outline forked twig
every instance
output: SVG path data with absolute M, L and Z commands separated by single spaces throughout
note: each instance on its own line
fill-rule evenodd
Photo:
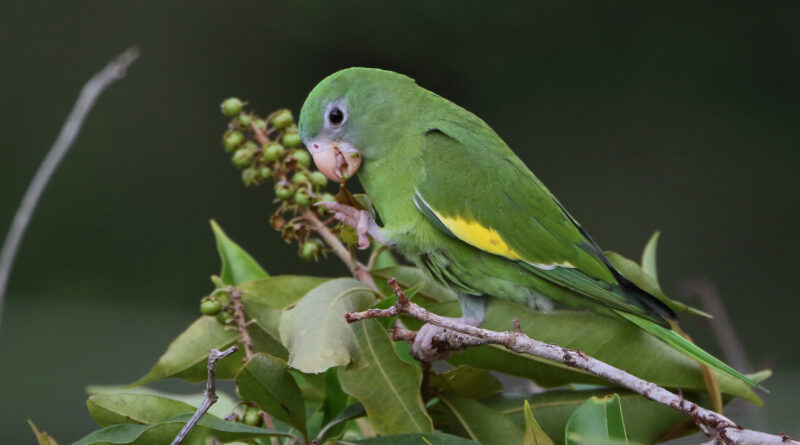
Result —
M 234 345 L 224 351 L 220 351 L 217 349 L 211 349 L 209 355 L 207 368 L 208 374 L 206 385 L 206 389 L 204 393 L 204 398 L 197 410 L 171 443 L 171 445 L 178 445 L 183 441 L 192 429 L 200 420 L 218 399 L 215 388 L 216 382 L 216 362 L 238 351 L 238 346 Z

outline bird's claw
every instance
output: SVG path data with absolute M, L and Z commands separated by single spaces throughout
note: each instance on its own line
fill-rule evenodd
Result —
M 334 218 L 355 229 L 358 236 L 358 248 L 363 250 L 370 248 L 370 241 L 367 235 L 373 236 L 380 243 L 382 238 L 379 234 L 379 230 L 370 213 L 365 210 L 360 210 L 348 205 L 343 204 L 336 202 L 317 202 L 316 205 L 325 207 L 334 213 Z

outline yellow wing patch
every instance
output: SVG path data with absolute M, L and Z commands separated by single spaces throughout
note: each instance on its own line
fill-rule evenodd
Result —
M 474 220 L 464 218 L 459 215 L 452 217 L 445 216 L 433 209 L 417 192 L 415 198 L 415 203 L 420 210 L 429 212 L 455 237 L 481 250 L 513 260 L 521 260 L 535 267 L 545 270 L 551 270 L 556 267 L 575 268 L 572 264 L 567 261 L 553 264 L 537 264 L 524 259 L 520 254 L 507 245 L 498 232 L 490 227 L 486 227 Z
M 522 259 L 521 256 L 508 246 L 494 229 L 485 227 L 476 221 L 469 221 L 460 217 L 446 217 L 431 209 L 431 210 L 447 229 L 451 231 L 457 238 L 475 247 L 490 253 L 502 256 L 514 260 Z

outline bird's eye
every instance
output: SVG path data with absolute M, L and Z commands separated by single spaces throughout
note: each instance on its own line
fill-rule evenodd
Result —
M 328 113 L 328 119 L 332 125 L 338 125 L 342 123 L 344 119 L 344 114 L 341 109 L 337 107 L 333 107 Z

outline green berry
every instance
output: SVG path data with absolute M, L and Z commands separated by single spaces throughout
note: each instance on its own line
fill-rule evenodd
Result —
M 240 114 L 238 118 L 240 125 L 246 128 L 249 128 L 252 120 L 252 116 L 248 114 Z
M 241 111 L 243 104 L 240 99 L 234 97 L 226 99 L 221 103 L 221 111 L 225 116 L 232 117 L 239 114 Z
M 254 127 L 262 131 L 266 131 L 266 121 L 262 119 L 254 119 L 252 123 Z
M 281 143 L 285 146 L 291 148 L 297 147 L 301 146 L 302 142 L 299 133 L 295 132 L 287 132 L 283 135 Z
M 200 306 L 200 310 L 203 315 L 212 316 L 219 314 L 222 310 L 222 306 L 220 302 L 214 299 L 207 299 L 202 301 Z
M 260 171 L 260 173 L 261 179 L 266 180 L 270 179 L 272 176 L 272 170 L 268 167 L 262 167 Z
M 255 151 L 259 148 L 258 144 L 253 141 L 249 140 L 242 145 L 242 148 L 249 149 L 247 150 Z
M 262 417 L 260 411 L 253 407 L 248 407 L 243 417 L 244 423 L 251 426 L 260 426 L 262 421 Z
M 281 144 L 277 143 L 271 143 L 264 147 L 264 159 L 269 162 L 274 162 L 281 158 L 283 158 L 285 154 L 285 149 Z
M 312 239 L 307 241 L 301 248 L 300 257 L 305 260 L 311 261 L 317 259 L 322 249 L 321 244 L 316 240 Z
M 233 321 L 234 317 L 234 316 L 231 312 L 227 311 L 220 311 L 216 316 L 218 322 L 222 324 L 229 324 Z
M 245 137 L 241 132 L 237 131 L 228 131 L 224 136 L 223 141 L 225 150 L 229 152 L 234 150 L 238 147 L 245 141 Z
M 291 155 L 297 162 L 300 165 L 307 167 L 310 165 L 311 160 L 310 155 L 307 151 L 303 149 L 294 150 Z
M 259 185 L 260 173 L 257 169 L 253 168 L 247 168 L 242 171 L 242 180 L 245 186 L 250 186 Z
M 271 123 L 274 128 L 281 130 L 287 128 L 293 124 L 293 116 L 289 110 L 281 110 L 272 118 Z
M 310 203 L 310 198 L 308 194 L 308 192 L 303 189 L 297 191 L 294 195 L 295 202 L 297 205 L 304 206 L 308 206 Z
M 250 166 L 252 162 L 255 152 L 251 150 L 243 148 L 236 151 L 232 157 L 232 161 L 235 166 L 242 168 Z
M 315 171 L 311 173 L 310 178 L 312 184 L 316 186 L 323 187 L 327 184 L 328 181 L 324 174 L 318 171 Z
M 292 178 L 292 182 L 295 184 L 302 184 L 308 182 L 309 180 L 308 176 L 304 173 L 302 172 L 298 172 L 294 174 Z
M 291 187 L 285 184 L 275 184 L 275 193 L 278 198 L 285 201 L 292 197 L 294 193 Z

